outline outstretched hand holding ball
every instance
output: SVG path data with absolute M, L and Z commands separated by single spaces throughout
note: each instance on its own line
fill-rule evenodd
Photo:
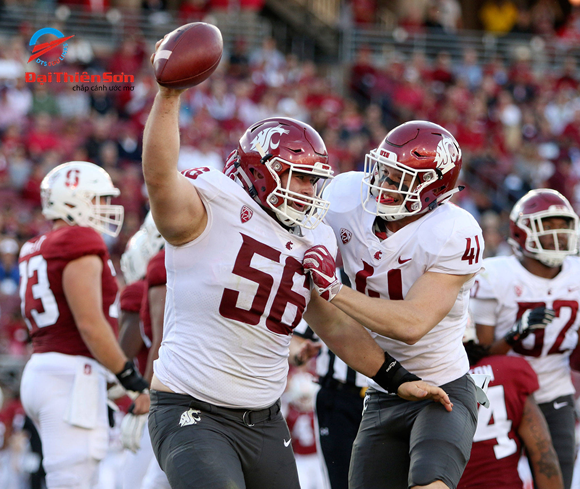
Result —
M 179 90 L 183 90 L 197 85 L 206 80 L 215 70 L 219 64 L 223 51 L 223 40 L 219 29 L 212 25 L 204 23 L 191 23 L 180 27 L 168 34 L 156 44 L 156 49 L 151 58 L 156 79 L 159 84 L 164 87 Z

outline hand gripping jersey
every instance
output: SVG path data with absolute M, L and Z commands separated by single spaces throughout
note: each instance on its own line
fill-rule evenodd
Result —
M 378 297 L 402 301 L 417 279 L 427 272 L 463 275 L 477 273 L 481 268 L 484 243 L 481 229 L 473 217 L 466 211 L 452 204 L 445 204 L 406 226 L 382 241 L 373 233 L 374 216 L 363 209 L 360 196 L 362 173 L 348 172 L 335 178 L 325 190 L 324 197 L 332 203 L 325 220 L 333 229 L 338 239 L 345 270 L 355 289 L 371 297 Z M 462 339 L 468 315 L 469 289 L 473 283 L 473 278 L 464 284 L 450 313 L 417 343 L 412 346 L 377 334 L 371 333 L 380 346 L 398 360 L 407 369 L 423 379 L 436 385 L 441 385 L 459 378 L 468 371 L 469 363 L 462 343 Z M 384 392 L 377 384 L 369 379 L 369 385 Z
M 570 376 L 569 356 L 578 343 L 578 330 L 580 326 L 580 318 L 578 314 L 578 305 L 580 301 L 580 259 L 576 257 L 566 257 L 560 272 L 554 279 L 545 279 L 530 273 L 523 267 L 515 256 L 488 258 L 484 260 L 485 271 L 476 280 L 472 290 L 472 312 L 475 323 L 495 327 L 495 340 L 501 339 L 526 310 L 542 306 L 554 309 L 556 313 L 554 320 L 544 329 L 537 329 L 526 338 L 514 346 L 509 355 L 523 356 L 530 364 L 538 376 L 540 388 L 534 396 L 537 403 L 545 403 L 565 395 L 574 394 L 574 388 Z
M 34 353 L 57 352 L 65 354 L 92 357 L 78 330 L 64 293 L 62 283 L 63 270 L 69 262 L 87 255 L 97 255 L 103 261 L 103 269 L 101 279 L 103 307 L 104 314 L 116 335 L 117 331 L 118 303 L 117 298 L 118 287 L 115 277 L 115 271 L 102 237 L 93 228 L 77 226 L 61 228 L 33 239 L 24 244 L 21 250 L 19 259 L 21 311 L 31 335 Z
M 165 286 L 167 279 L 165 267 L 165 250 L 163 249 L 156 254 L 148 263 L 145 281 L 145 285 L 143 291 L 140 313 L 140 330 L 144 345 L 137 356 L 140 372 L 144 375 L 146 367 L 149 350 L 151 346 L 153 337 L 150 309 L 149 296 L 149 289 L 156 286 Z
M 485 357 L 471 369 L 469 373 L 483 373 L 492 375 L 487 394 L 491 404 L 489 410 L 478 406 L 478 423 L 469 460 L 457 489 L 479 488 L 484 489 L 522 489 L 523 485 L 518 473 L 518 463 L 521 455 L 522 443 L 517 433 L 522 419 L 524 407 L 527 397 L 539 388 L 537 376 L 526 361 L 520 358 L 504 356 Z
M 309 279 L 303 273 L 302 262 L 305 251 L 315 244 L 323 244 L 336 256 L 336 241 L 331 229 L 322 224 L 313 230 L 302 230 L 302 237 L 287 231 L 271 217 L 236 183 L 220 172 L 205 167 L 184 172 L 200 194 L 208 214 L 208 224 L 201 236 L 189 243 L 177 247 L 166 244 L 167 291 L 163 340 L 154 369 L 159 380 L 175 392 L 188 394 L 198 399 L 224 407 L 257 409 L 272 405 L 284 391 L 288 369 L 288 351 L 292 330 L 298 324 L 310 299 Z

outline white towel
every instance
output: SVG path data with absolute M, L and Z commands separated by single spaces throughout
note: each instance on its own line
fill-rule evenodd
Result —
M 94 429 L 97 425 L 100 398 L 99 393 L 99 382 L 100 368 L 96 361 L 85 358 L 79 357 L 73 386 L 67 410 L 64 416 L 64 421 L 74 426 L 87 429 Z

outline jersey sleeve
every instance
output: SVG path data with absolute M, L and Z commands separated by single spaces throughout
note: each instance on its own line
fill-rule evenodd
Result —
M 167 280 L 167 275 L 165 265 L 165 250 L 161 250 L 158 254 L 153 257 L 148 264 L 146 276 L 147 286 L 148 289 L 157 286 L 161 286 L 166 284 Z
M 108 253 L 105 242 L 99 233 L 95 230 L 89 227 L 71 226 L 57 236 L 51 243 L 50 247 L 43 247 L 43 256 L 47 259 L 63 259 L 67 261 L 73 261 L 83 256 L 92 255 L 97 255 L 103 257 L 109 254 Z
M 120 296 L 120 306 L 121 310 L 129 312 L 134 312 L 138 313 L 140 311 L 142 298 L 143 296 L 145 285 L 145 280 L 140 280 L 125 287 Z
M 482 267 L 484 244 L 482 232 L 478 225 L 472 225 L 456 229 L 448 236 L 433 264 L 427 271 L 440 273 L 460 275 L 465 275 L 478 273 Z

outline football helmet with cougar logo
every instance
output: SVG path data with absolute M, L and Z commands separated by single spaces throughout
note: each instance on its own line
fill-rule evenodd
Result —
M 42 181 L 41 186 L 42 214 L 49 220 L 62 219 L 71 225 L 75 224 L 80 226 L 91 227 L 97 231 L 115 237 L 119 234 L 124 219 L 124 209 L 122 205 L 111 205 L 111 199 L 120 195 L 119 189 L 115 188 L 109 175 L 105 170 L 92 163 L 79 161 L 74 161 L 59 165 L 48 173 Z M 103 197 L 105 202 L 100 202 Z
M 578 254 L 578 217 L 567 199 L 557 191 L 550 189 L 536 189 L 529 192 L 516 203 L 510 214 L 510 236 L 508 240 L 516 255 L 525 255 L 536 259 L 548 267 L 560 267 L 566 256 Z M 559 229 L 544 229 L 544 219 L 553 217 L 562 218 L 567 221 L 568 227 Z M 547 249 L 543 247 L 540 238 L 544 236 L 552 236 L 554 249 Z
M 125 251 L 121 257 L 120 264 L 126 284 L 128 285 L 139 280 L 145 276 L 150 259 L 160 251 L 164 245 L 165 241 L 158 231 L 151 215 L 150 211 L 146 217 L 144 222 L 141 227 L 128 241 Z
M 460 190 L 456 185 L 462 163 L 462 155 L 459 145 L 451 133 L 439 125 L 425 121 L 410 121 L 399 126 L 389 132 L 379 146 L 366 155 L 362 191 L 363 206 L 366 211 L 388 220 L 394 221 L 405 217 L 430 211 L 448 200 L 452 195 Z
M 271 209 L 282 224 L 291 227 L 298 225 L 308 229 L 313 229 L 323 220 L 330 203 L 321 198 L 324 186 L 333 175 L 325 145 L 319 134 L 309 125 L 290 118 L 275 117 L 263 120 L 250 127 L 241 138 L 233 162 L 236 169 L 236 175 L 245 189 L 255 201 L 267 209 Z M 289 190 L 292 175 L 304 174 L 324 180 L 322 184 L 318 182 L 313 196 L 306 196 Z M 282 186 L 281 176 L 288 171 L 287 185 Z

